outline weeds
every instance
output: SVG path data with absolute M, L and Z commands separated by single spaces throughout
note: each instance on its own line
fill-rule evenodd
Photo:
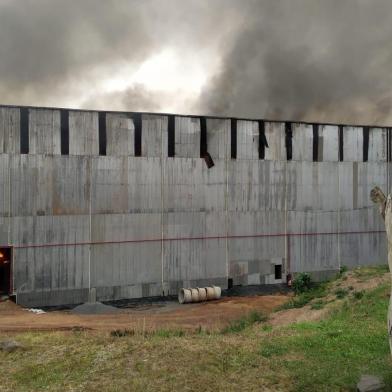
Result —
M 342 299 L 348 295 L 349 291 L 348 289 L 344 289 L 340 288 L 341 289 L 336 290 L 334 294 L 335 294 L 337 299 Z
M 243 317 L 230 323 L 230 324 L 221 331 L 223 334 L 232 333 L 237 333 L 242 331 L 248 327 L 256 323 L 264 322 L 267 320 L 267 316 L 264 315 L 258 312 L 254 311 Z

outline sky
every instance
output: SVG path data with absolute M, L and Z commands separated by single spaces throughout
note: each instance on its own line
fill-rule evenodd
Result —
M 6 104 L 134 111 L 143 111 L 308 121 L 392 125 L 392 2 L 388 0 L 0 0 L 0 103 Z

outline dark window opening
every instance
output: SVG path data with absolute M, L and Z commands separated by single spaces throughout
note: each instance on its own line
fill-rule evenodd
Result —
M 201 117 L 200 120 L 200 157 L 203 158 L 204 158 L 208 150 L 207 143 L 207 130 L 206 119 L 205 117 Z
M 259 159 L 263 160 L 264 158 L 265 160 L 265 148 L 269 148 L 268 142 L 265 133 L 265 122 L 261 120 L 258 121 L 259 139 L 259 144 L 258 149 L 259 155 Z
M 279 280 L 282 279 L 282 265 L 275 265 L 274 271 L 275 273 L 275 280 Z
M 363 130 L 363 162 L 367 162 L 368 161 L 369 143 L 369 127 L 364 127 Z
M 134 129 L 134 150 L 135 156 L 139 157 L 142 156 L 142 118 L 140 113 L 136 113 L 133 115 Z
M 106 156 L 107 152 L 107 140 L 106 119 L 106 112 L 99 112 L 99 155 Z
M 61 110 L 60 114 L 61 128 L 61 154 L 64 155 L 69 155 L 69 112 L 66 110 Z
M 20 153 L 23 154 L 28 154 L 29 152 L 29 112 L 27 108 L 21 108 L 20 111 Z
M 319 146 L 319 128 L 318 124 L 313 124 L 313 160 L 314 162 L 318 162 L 319 160 L 318 154 Z
M 175 155 L 175 117 L 174 115 L 170 115 L 168 118 L 168 156 L 170 157 L 174 157 Z
M 344 126 L 340 125 L 338 130 L 339 142 L 339 161 L 343 162 L 342 161 L 344 160 L 344 156 L 343 149 L 344 148 L 343 141 L 343 127 Z
M 237 157 L 237 119 L 232 118 L 231 121 L 231 157 L 232 159 L 236 159 Z
M 11 248 L 0 248 L 0 295 L 7 295 L 11 294 L 12 290 L 11 267 Z
M 287 160 L 292 160 L 292 139 L 293 135 L 292 130 L 292 125 L 290 122 L 286 122 L 285 125 L 285 142 L 286 150 Z
M 232 289 L 233 287 L 233 280 L 234 279 L 230 278 L 228 280 L 228 289 Z

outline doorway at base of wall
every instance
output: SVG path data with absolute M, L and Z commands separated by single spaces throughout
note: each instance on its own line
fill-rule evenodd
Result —
M 8 298 L 11 293 L 11 248 L 0 248 L 0 301 Z

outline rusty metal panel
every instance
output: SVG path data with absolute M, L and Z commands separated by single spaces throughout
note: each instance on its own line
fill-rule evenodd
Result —
M 368 159 L 368 161 L 377 162 L 387 162 L 387 128 L 370 128 L 369 133 Z
M 265 160 L 279 160 L 286 161 L 285 133 L 285 123 L 281 122 L 265 122 L 265 134 L 269 147 L 265 151 Z
M 258 146 L 259 142 L 259 129 L 257 121 L 253 121 L 237 120 L 237 159 L 249 159 L 258 160 L 259 158 Z
M 98 112 L 69 111 L 69 155 L 99 155 L 99 140 L 98 117 Z
M 60 110 L 29 109 L 29 153 L 34 154 L 61 154 L 61 138 L 60 134 L 61 130 L 60 117 Z
M 213 119 L 207 118 L 206 125 L 207 123 L 207 150 L 215 162 L 215 159 L 229 159 L 231 155 L 231 123 L 229 119 Z
M 109 156 L 135 156 L 135 151 L 134 145 L 135 139 L 135 129 L 134 122 L 131 115 L 118 113 L 106 113 L 106 139 L 107 143 L 106 148 L 106 154 Z
M 338 132 L 339 132 L 338 126 L 326 125 L 319 125 L 318 130 L 319 134 L 318 145 L 318 157 L 319 161 L 339 161 L 339 136 Z
M 343 129 L 343 157 L 344 161 L 354 161 L 363 162 L 363 127 L 356 127 L 344 126 Z
M 142 156 L 147 157 L 168 157 L 168 116 L 142 114 Z
M 4 153 L 15 154 L 20 153 L 20 109 L 16 108 L 0 107 L 0 153 Z
M 200 119 L 191 117 L 175 117 L 175 156 L 177 157 L 196 158 L 200 157 Z
M 313 161 L 313 126 L 308 124 L 298 123 L 292 123 L 293 138 L 292 142 L 293 146 L 293 155 L 292 159 L 298 161 Z

